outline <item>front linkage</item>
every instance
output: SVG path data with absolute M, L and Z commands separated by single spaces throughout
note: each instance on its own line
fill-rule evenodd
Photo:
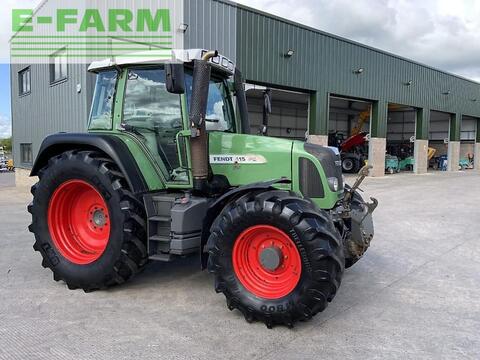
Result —
M 360 186 L 368 174 L 371 166 L 364 166 L 359 172 L 356 180 L 352 186 L 345 185 L 344 197 L 332 211 L 337 227 L 342 235 L 344 245 L 345 263 L 345 267 L 348 268 L 358 261 L 367 250 L 374 235 L 374 230 L 372 214 L 378 205 L 378 200 L 370 197 L 371 203 L 365 202 L 359 192 Z

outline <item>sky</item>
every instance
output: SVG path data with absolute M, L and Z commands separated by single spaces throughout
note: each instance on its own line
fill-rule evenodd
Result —
M 354 0 L 247 0 L 238 0 L 237 2 L 331 33 L 409 58 L 425 64 L 475 80 L 480 82 L 480 1 L 476 0 Z
M 11 134 L 10 106 L 11 97 L 10 94 L 10 76 L 9 65 L 4 63 L 0 65 L 0 89 L 2 89 L 0 92 L 0 139 L 9 137 Z
M 10 74 L 8 60 L 8 50 L 9 48 L 8 41 L 11 35 L 11 8 L 32 8 L 39 3 L 39 0 L 1 0 L 2 4 L 2 11 L 0 11 L 0 139 L 10 137 L 11 135 L 11 113 Z
M 406 57 L 431 66 L 475 80 L 480 82 L 480 1 L 474 0 L 351 0 L 236 0 L 240 3 L 328 32 Z M 2 0 L 2 10 L 0 14 L 0 63 L 8 63 L 8 40 L 11 34 L 11 8 L 33 8 L 40 0 Z M 9 82 L 5 65 L 0 65 L 0 138 L 8 136 L 10 131 Z

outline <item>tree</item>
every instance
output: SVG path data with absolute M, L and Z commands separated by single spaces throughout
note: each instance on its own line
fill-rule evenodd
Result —
M 10 137 L 11 138 L 1 139 L 0 140 L 0 146 L 4 148 L 5 151 L 11 152 L 12 150 L 12 138 Z

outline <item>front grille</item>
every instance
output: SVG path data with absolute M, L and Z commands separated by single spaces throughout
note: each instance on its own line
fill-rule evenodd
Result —
M 307 143 L 304 144 L 304 149 L 309 153 L 317 158 L 321 164 L 327 178 L 334 177 L 338 179 L 339 185 L 339 191 L 342 190 L 344 186 L 343 181 L 341 162 L 341 158 L 340 155 L 335 153 L 332 149 L 318 145 Z
M 323 185 L 317 168 L 313 162 L 309 159 L 301 157 L 299 160 L 299 167 L 300 189 L 301 192 L 304 196 L 312 198 L 321 198 L 325 197 Z

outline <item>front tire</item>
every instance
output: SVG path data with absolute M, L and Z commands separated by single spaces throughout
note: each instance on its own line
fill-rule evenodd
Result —
M 215 275 L 215 290 L 225 295 L 228 308 L 232 310 L 236 308 L 242 312 L 246 320 L 250 322 L 256 320 L 262 321 L 269 327 L 278 324 L 292 326 L 296 321 L 309 319 L 319 312 L 324 310 L 329 302 L 333 299 L 340 285 L 344 269 L 344 259 L 342 241 L 329 213 L 318 209 L 310 202 L 300 198 L 292 192 L 272 190 L 258 193 L 248 193 L 227 205 L 214 222 L 207 245 L 209 253 L 208 270 Z
M 147 261 L 147 254 L 145 244 L 145 225 L 142 205 L 129 190 L 124 177 L 112 160 L 92 151 L 68 151 L 50 159 L 47 166 L 39 171 L 39 182 L 32 187 L 33 201 L 27 209 L 32 215 L 32 223 L 28 228 L 35 236 L 34 249 L 43 256 L 42 266 L 51 268 L 55 281 L 63 280 L 70 289 L 82 288 L 86 291 L 91 291 L 122 283 L 130 279 L 143 268 Z

